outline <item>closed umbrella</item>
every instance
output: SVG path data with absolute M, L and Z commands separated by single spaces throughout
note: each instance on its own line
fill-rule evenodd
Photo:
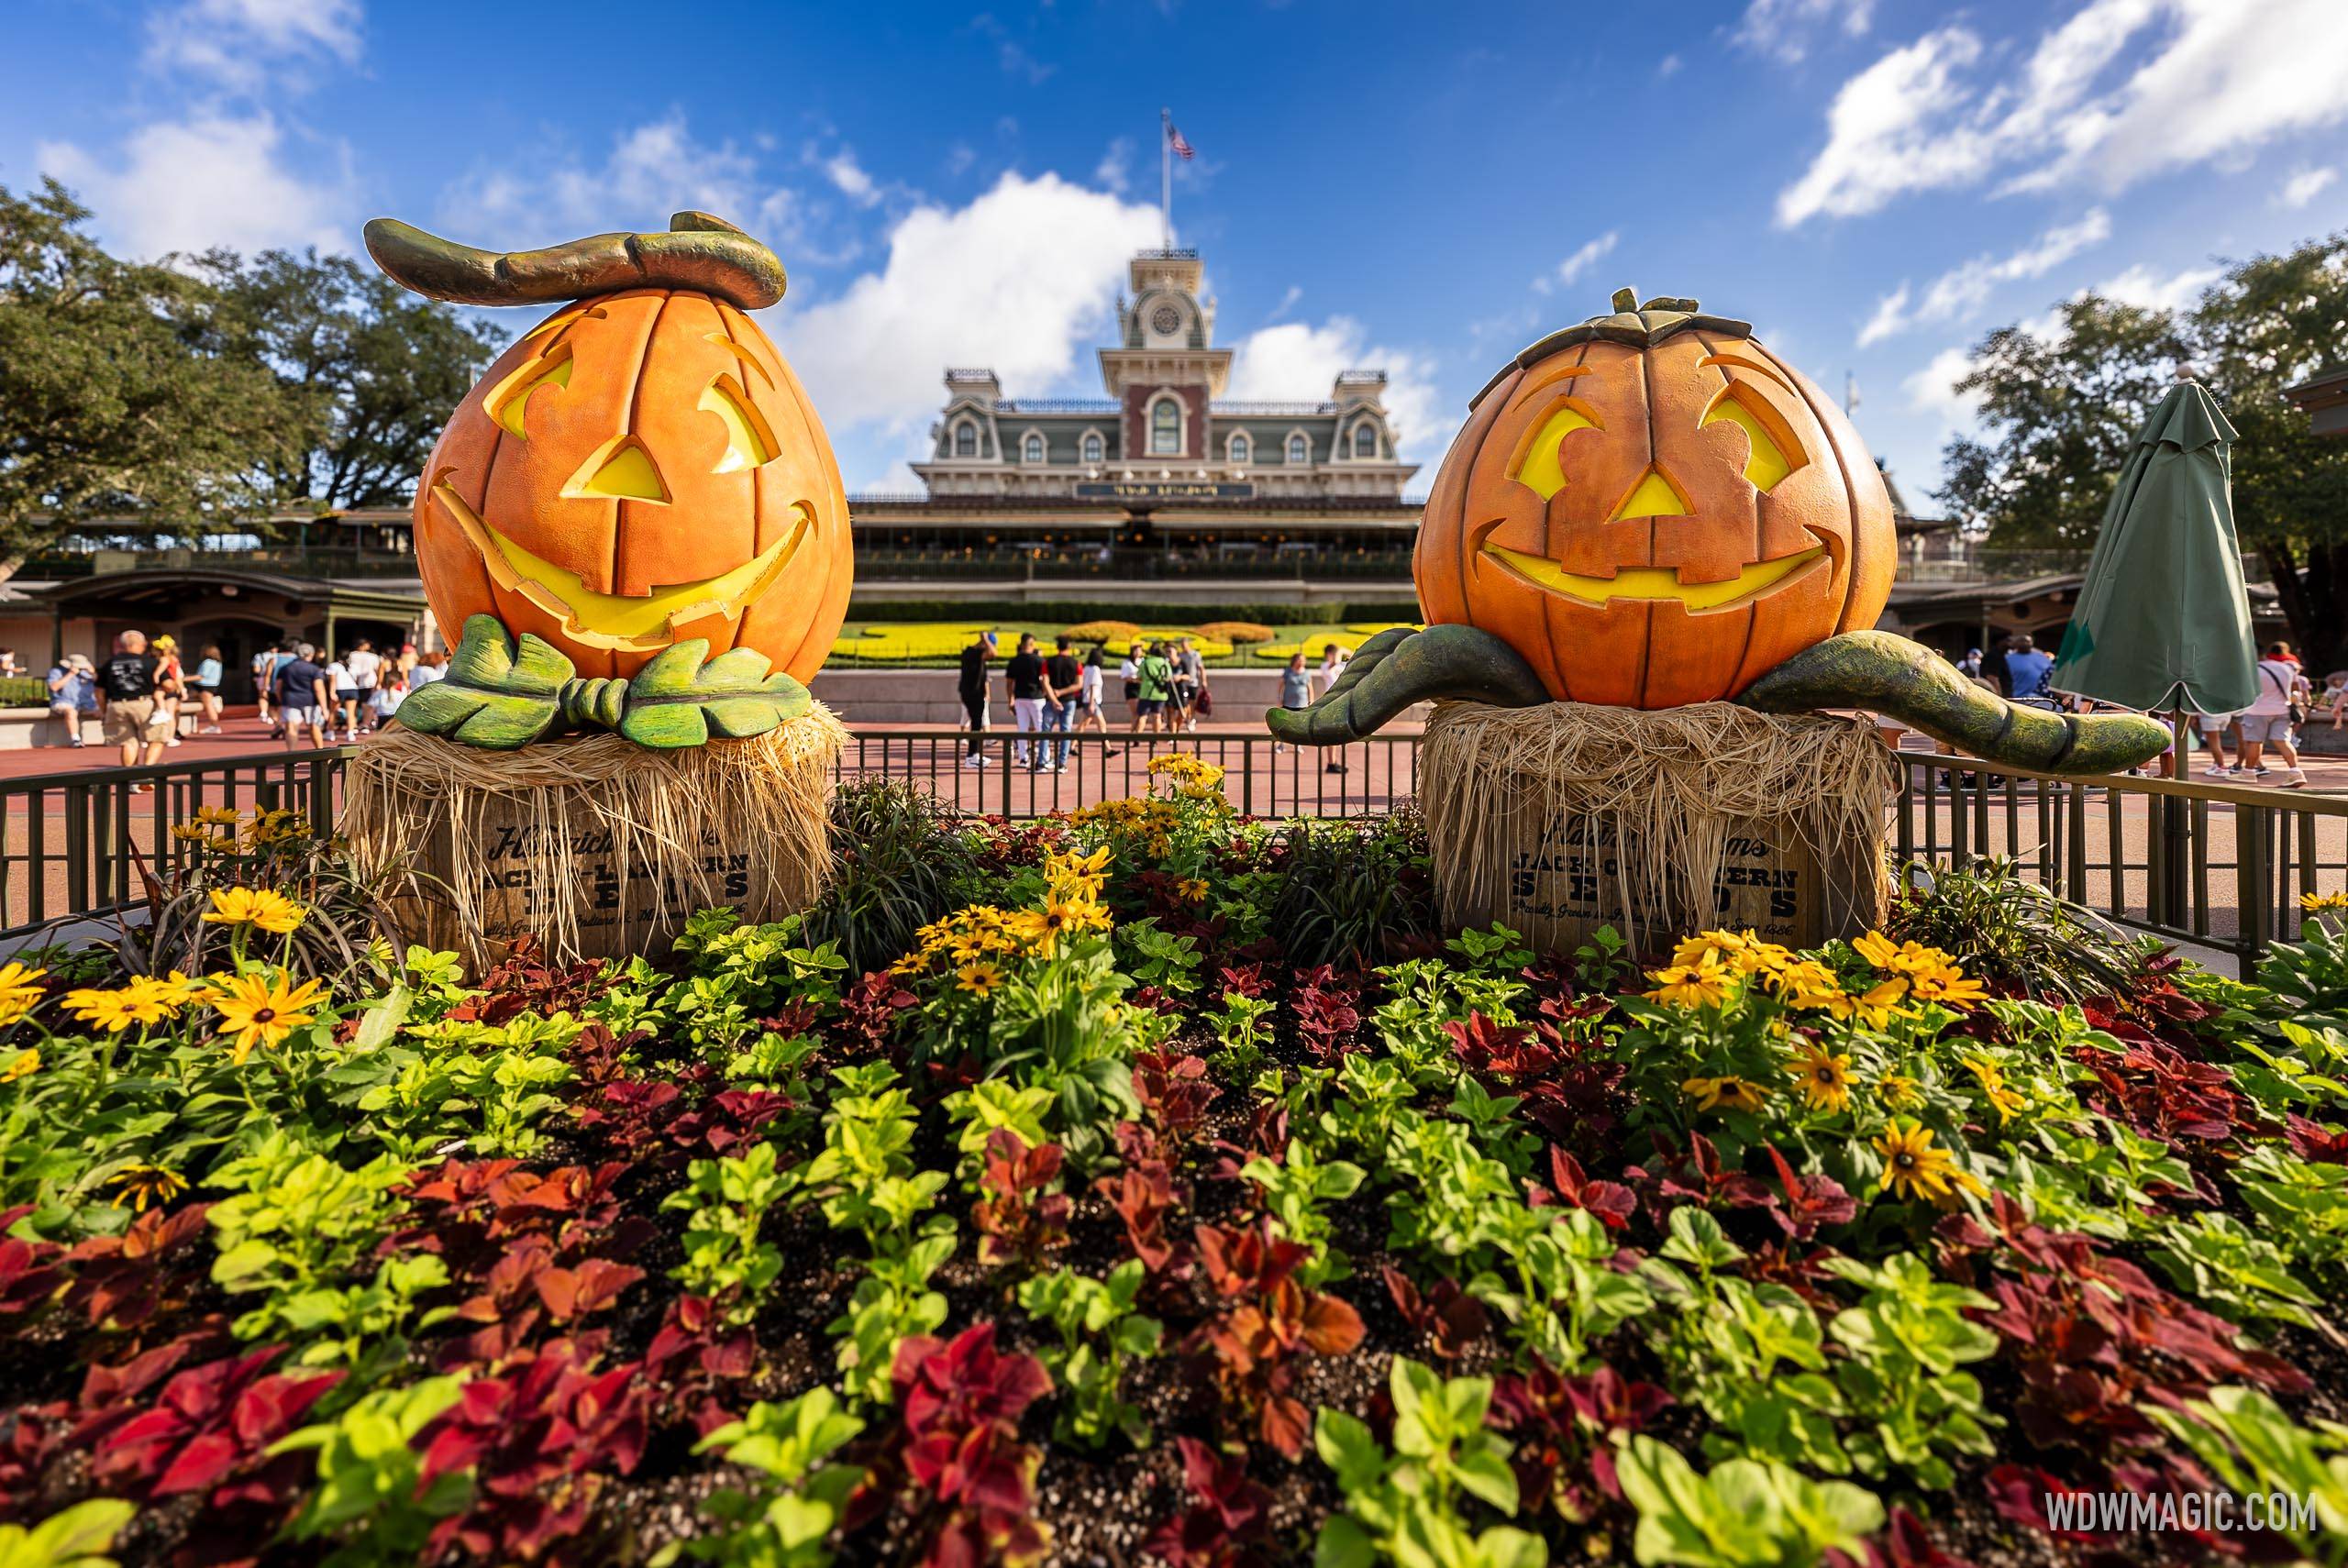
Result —
M 2256 698 L 2256 656 L 2231 500 L 2231 445 L 2237 434 L 2202 385 L 2187 380 L 2170 389 L 2139 434 L 2106 510 L 2078 599 L 2048 681 L 2060 690 L 2143 711 L 2217 713 L 2246 708 Z

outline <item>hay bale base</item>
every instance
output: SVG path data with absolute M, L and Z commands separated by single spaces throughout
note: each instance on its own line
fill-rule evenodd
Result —
M 342 831 L 360 867 L 397 876 L 393 914 L 407 940 L 463 955 L 478 970 L 528 933 L 557 960 L 665 955 L 694 910 L 729 904 L 749 920 L 772 920 L 808 907 L 828 878 L 827 810 L 844 726 L 822 705 L 759 738 L 656 752 L 608 734 L 559 739 L 505 753 L 486 752 L 394 726 L 364 745 L 349 769 Z
M 1512 710 L 1455 702 L 1438 704 L 1426 729 L 1417 767 L 1435 876 L 1446 919 L 1463 926 L 1501 922 L 1547 950 L 1570 950 L 1605 924 L 1648 951 L 1700 928 L 1753 928 L 1770 939 L 1800 945 L 1863 933 L 1884 917 L 1886 807 L 1897 795 L 1898 766 L 1868 723 L 1836 717 L 1768 715 L 1721 701 L 1656 712 L 1564 703 Z

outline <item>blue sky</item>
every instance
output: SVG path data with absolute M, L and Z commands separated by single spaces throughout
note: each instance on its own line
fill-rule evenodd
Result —
M 1157 109 L 1166 105 L 1199 153 L 1175 187 L 1177 242 L 1201 247 L 1243 397 L 1318 397 L 1338 367 L 1385 364 L 1421 491 L 1476 388 L 1524 341 L 1598 311 L 1623 283 L 1740 316 L 1833 392 L 1856 376 L 1860 429 L 1922 505 L 1944 440 L 1969 418 L 1946 388 L 1981 333 L 2094 286 L 2142 300 L 2187 300 L 2218 263 L 2348 225 L 2348 0 L 2079 0 L 1950 6 L 1916 0 L 1724 0 L 1708 5 L 1087 4 L 1045 6 L 473 4 L 383 0 L 10 0 L 0 38 L 0 183 L 19 189 L 54 172 L 97 209 L 100 233 L 128 252 L 287 244 L 352 249 L 366 216 L 392 213 L 471 242 L 515 248 L 609 228 L 658 226 L 681 204 L 716 210 L 772 241 L 792 271 L 791 296 L 767 318 L 829 424 L 850 489 L 903 488 L 940 398 L 944 365 L 994 364 L 1013 393 L 1088 393 L 1125 255 L 1157 237 Z

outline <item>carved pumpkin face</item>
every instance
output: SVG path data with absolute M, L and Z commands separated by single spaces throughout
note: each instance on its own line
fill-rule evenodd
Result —
M 460 405 L 436 447 L 414 502 L 418 564 L 435 616 L 452 633 L 471 613 L 492 613 L 515 633 L 534 632 L 570 657 L 583 676 L 627 676 L 675 640 L 706 637 L 712 657 L 737 646 L 754 648 L 802 681 L 819 668 L 844 617 L 852 575 L 847 505 L 836 463 L 822 427 L 789 367 L 759 326 L 727 300 L 691 290 L 643 289 L 596 295 L 560 309 L 506 350 Z
M 1544 340 L 1486 389 L 1442 464 L 1417 542 L 1412 572 L 1430 623 L 1467 623 L 1503 638 L 1531 663 L 1555 699 L 1651 710 L 1733 696 L 1785 658 L 1839 632 L 1872 626 L 1887 601 L 1896 558 L 1890 501 L 1877 470 L 1841 412 L 1802 376 L 1753 340 L 1743 324 L 1696 314 L 1693 301 L 1658 300 L 1636 313 L 1618 295 L 1618 313 Z

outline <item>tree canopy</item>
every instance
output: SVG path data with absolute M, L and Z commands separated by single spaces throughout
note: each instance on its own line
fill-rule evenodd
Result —
M 2233 262 L 2188 311 L 2147 309 L 2086 293 L 2062 305 L 2051 336 L 2011 326 L 1988 334 L 1957 390 L 1978 396 L 1985 438 L 1957 438 L 1945 448 L 1946 477 L 1937 497 L 1999 546 L 2089 546 L 2133 437 L 2181 366 L 2206 383 L 2241 436 L 2233 450 L 2233 502 L 2241 543 L 2265 559 L 2295 640 L 2327 666 L 2348 652 L 2348 442 L 2319 436 L 2284 391 L 2326 366 L 2348 362 L 2348 234 L 2313 239 L 2287 252 Z
M 114 258 L 86 231 L 92 214 L 52 180 L 33 193 L 0 190 L 0 560 L 12 561 L 101 521 L 115 534 L 258 531 L 260 518 L 400 502 L 421 470 L 439 425 L 496 350 L 497 334 L 462 311 L 413 296 L 349 258 L 270 251 L 248 260 L 224 250 L 148 264 Z

